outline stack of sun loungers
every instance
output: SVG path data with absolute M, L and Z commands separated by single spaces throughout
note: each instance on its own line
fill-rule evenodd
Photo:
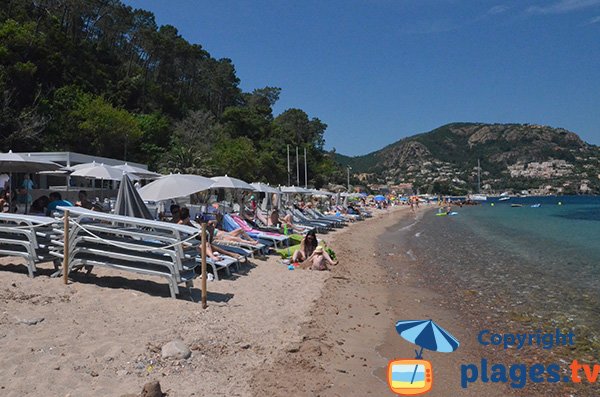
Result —
M 52 261 L 56 258 L 51 256 L 50 252 L 53 248 L 51 242 L 56 236 L 53 230 L 54 224 L 61 221 L 53 218 L 18 214 L 0 213 L 0 256 L 5 256 L 20 257 L 26 259 L 29 276 L 33 277 L 36 271 L 36 264 L 43 262 Z
M 68 272 L 85 267 L 89 269 L 96 266 L 105 267 L 141 274 L 160 277 L 167 280 L 172 298 L 179 294 L 179 284 L 184 284 L 188 288 L 193 287 L 193 281 L 197 274 L 196 269 L 200 262 L 198 247 L 200 242 L 198 229 L 176 224 L 102 213 L 75 207 L 63 208 L 59 210 L 69 210 L 71 221 L 69 231 L 69 255 Z M 218 270 L 225 269 L 229 274 L 229 266 L 237 264 L 237 260 L 217 261 L 206 261 L 212 268 L 216 278 L 218 279 Z M 59 224 L 56 229 L 62 236 L 52 241 L 58 248 L 53 254 L 59 258 L 64 259 L 64 231 Z

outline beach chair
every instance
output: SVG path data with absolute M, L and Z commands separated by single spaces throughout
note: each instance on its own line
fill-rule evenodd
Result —
M 231 215 L 231 217 L 246 233 L 252 237 L 272 242 L 275 249 L 276 249 L 283 245 L 288 239 L 288 237 L 279 233 L 267 232 L 253 229 L 247 222 L 238 215 Z
M 184 284 L 188 288 L 193 287 L 193 281 L 196 276 L 197 257 L 186 257 L 184 247 L 197 246 L 198 242 L 194 238 L 197 234 L 197 229 L 185 226 L 169 223 L 102 213 L 74 207 L 58 209 L 70 211 L 71 219 L 69 234 L 69 260 L 67 272 L 84 267 L 106 267 L 128 272 L 163 278 L 167 281 L 173 299 L 180 293 L 179 284 Z M 64 259 L 64 231 L 59 223 L 56 230 L 63 235 L 51 242 L 58 248 L 51 253 L 58 258 Z
M 53 218 L 20 214 L 0 213 L 0 256 L 17 257 L 22 257 L 27 263 L 28 275 L 33 278 L 37 270 L 35 265 L 42 262 L 54 261 L 54 257 L 50 255 L 51 245 L 51 240 L 54 236 L 52 227 L 54 223 L 59 222 L 59 220 Z
M 316 209 L 311 208 L 307 208 L 306 211 L 313 216 L 313 218 L 317 219 L 329 220 L 335 222 L 336 227 L 344 227 L 346 224 L 347 220 L 340 216 L 331 216 L 325 215 L 318 210 Z
M 309 219 L 297 209 L 291 209 L 286 212 L 291 215 L 293 219 L 294 223 L 298 223 L 300 224 L 307 225 L 315 227 L 318 232 L 323 233 L 327 233 L 328 230 L 332 228 L 330 222 L 317 221 Z

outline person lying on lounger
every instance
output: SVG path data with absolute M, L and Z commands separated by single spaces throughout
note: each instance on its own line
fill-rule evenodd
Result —
M 208 230 L 212 240 L 218 240 L 228 242 L 232 242 L 237 243 L 254 245 L 258 244 L 258 241 L 249 236 L 243 229 L 239 228 L 229 232 L 222 231 L 217 228 L 218 222 L 219 221 L 212 220 L 208 222 L 207 230 Z
M 206 255 L 210 258 L 216 261 L 222 260 L 221 254 L 230 256 L 240 260 L 241 255 L 221 249 L 217 247 L 212 244 L 212 241 L 209 237 L 208 243 L 206 246 Z M 179 219 L 177 223 L 178 224 L 197 228 L 197 225 L 191 222 L 189 210 L 186 206 L 178 210 L 178 215 Z M 198 248 L 199 252 L 201 249 L 200 245 Z

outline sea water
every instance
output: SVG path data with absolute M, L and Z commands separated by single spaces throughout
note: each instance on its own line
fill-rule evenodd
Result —
M 600 335 L 600 197 L 576 196 L 572 197 L 539 197 L 513 198 L 503 202 L 493 199 L 473 207 L 452 207 L 459 214 L 455 216 L 435 216 L 433 212 L 426 212 L 421 221 L 405 233 L 406 250 L 421 263 L 423 280 L 438 291 L 453 291 L 456 298 L 473 296 L 481 316 L 511 323 L 522 321 L 525 326 L 537 327 L 546 326 L 574 327 L 581 330 L 591 339 Z M 536 203 L 542 204 L 540 208 L 531 208 Z M 511 204 L 523 204 L 513 208 Z

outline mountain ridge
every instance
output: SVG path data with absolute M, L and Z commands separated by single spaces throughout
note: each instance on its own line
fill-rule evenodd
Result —
M 464 194 L 476 191 L 477 160 L 481 162 L 483 190 L 490 193 L 502 190 L 532 190 L 540 194 L 587 194 L 600 192 L 600 148 L 584 141 L 575 133 L 565 129 L 533 124 L 458 122 L 446 124 L 430 131 L 403 138 L 378 150 L 362 156 L 346 156 L 336 153 L 336 160 L 344 166 L 350 166 L 361 183 L 369 185 L 385 185 L 411 184 L 415 190 L 451 194 Z

